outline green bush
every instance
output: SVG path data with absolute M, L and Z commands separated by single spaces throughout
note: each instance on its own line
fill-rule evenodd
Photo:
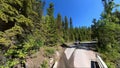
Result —
M 46 47 L 45 50 L 45 56 L 50 57 L 52 57 L 55 52 L 55 49 L 50 47 Z
M 42 64 L 41 63 L 40 68 L 48 68 L 48 63 L 45 59 Z
M 108 67 L 109 68 L 116 68 L 114 63 L 110 62 L 106 62 Z

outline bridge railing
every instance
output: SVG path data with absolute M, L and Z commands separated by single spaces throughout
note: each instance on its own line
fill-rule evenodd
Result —
M 96 55 L 96 61 L 97 61 L 100 68 L 108 68 L 104 61 L 102 59 L 99 55 Z

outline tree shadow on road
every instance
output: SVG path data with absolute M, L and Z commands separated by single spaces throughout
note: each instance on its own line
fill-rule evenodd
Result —
M 63 43 L 61 46 L 61 47 L 65 48 L 69 48 L 69 46 L 68 45 Z
M 78 49 L 82 49 L 87 50 L 91 50 L 95 52 L 97 52 L 97 47 L 96 46 L 98 45 L 94 44 L 82 43 L 80 44 L 75 46 L 77 50 Z
M 74 48 L 78 49 L 91 50 L 97 52 L 97 45 L 95 44 L 82 43 L 78 44 L 74 44 L 70 45 L 64 44 L 61 45 L 62 48 Z

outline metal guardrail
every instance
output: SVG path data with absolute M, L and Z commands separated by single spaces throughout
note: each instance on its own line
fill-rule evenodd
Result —
M 100 68 L 108 68 L 104 61 L 102 59 L 99 55 L 96 55 L 96 61 L 97 61 Z

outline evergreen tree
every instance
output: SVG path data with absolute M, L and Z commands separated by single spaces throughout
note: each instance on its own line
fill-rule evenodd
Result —
M 72 18 L 70 16 L 70 29 L 74 29 L 73 28 Z
M 66 15 L 64 21 L 65 19 L 65 30 L 68 31 L 68 19 Z
M 73 30 L 72 18 L 70 16 L 70 24 L 69 35 L 70 41 L 74 41 L 74 37 Z
M 34 14 L 34 11 L 32 9 L 32 4 L 33 6 L 32 2 L 34 1 L 30 0 L 28 0 L 26 3 L 26 0 L 21 0 L 23 1 L 18 0 L 12 1 L 14 0 L 0 0 L 1 5 L 0 6 L 1 7 L 0 12 L 0 48 L 3 55 L 7 61 L 3 63 L 7 63 L 5 64 L 0 65 L 2 68 L 2 65 L 7 65 L 4 67 L 12 67 L 16 64 L 23 60 L 27 54 L 26 53 L 27 51 L 31 46 L 26 47 L 26 45 L 23 45 L 25 40 L 27 40 L 26 38 L 26 34 L 30 34 L 31 32 L 32 27 L 31 29 L 32 26 L 33 28 L 33 23 L 31 19 L 29 18 L 29 14 Z M 11 58 L 12 56 L 12 60 Z
M 50 2 L 49 7 L 47 10 L 47 15 L 52 16 L 53 18 L 54 12 L 54 5 L 55 4 L 51 3 Z
M 62 18 L 60 14 L 59 15 L 58 13 L 56 22 L 58 31 L 61 36 L 62 28 Z
M 93 35 L 97 37 L 98 41 L 98 48 L 100 49 L 98 49 L 101 54 L 102 52 L 102 57 L 106 59 L 105 60 L 109 68 L 116 68 L 116 67 L 118 63 L 116 63 L 117 61 L 115 60 L 118 60 L 120 55 L 119 50 L 120 52 L 119 44 L 118 39 L 120 36 L 118 35 L 120 32 L 120 25 L 118 24 L 119 20 L 118 15 L 114 14 L 117 12 L 115 11 L 116 12 L 111 11 L 113 10 L 113 7 L 114 9 L 116 5 L 115 4 L 113 1 L 114 0 L 102 0 L 104 7 L 104 11 L 101 16 L 101 20 L 100 18 L 97 22 L 94 18 L 93 22 L 94 24 L 92 25 L 92 29 Z
M 53 3 L 50 3 L 49 8 L 47 10 L 47 14 L 48 16 L 46 18 L 46 22 L 48 25 L 47 33 L 46 37 L 47 39 L 45 40 L 47 40 L 45 44 L 46 45 L 55 46 L 56 45 L 58 41 L 57 34 L 57 29 L 54 17 L 53 12 L 54 14 L 54 7 Z
M 97 26 L 98 28 L 97 24 L 97 20 L 95 19 L 94 18 L 92 22 L 93 24 L 91 26 L 92 34 L 91 35 L 92 39 L 96 39 L 97 33 Z
M 62 39 L 63 35 L 62 24 L 62 18 L 60 14 L 58 14 L 57 17 L 56 21 L 57 27 L 57 33 L 59 40 L 59 42 L 63 42 L 63 37 Z
M 67 16 L 65 16 L 64 21 L 65 22 L 64 25 L 64 31 L 65 29 L 64 33 L 65 37 L 64 35 L 65 39 L 64 37 L 65 41 L 69 41 L 69 37 L 68 33 L 69 29 L 68 31 L 69 27 L 68 29 L 68 20 Z

